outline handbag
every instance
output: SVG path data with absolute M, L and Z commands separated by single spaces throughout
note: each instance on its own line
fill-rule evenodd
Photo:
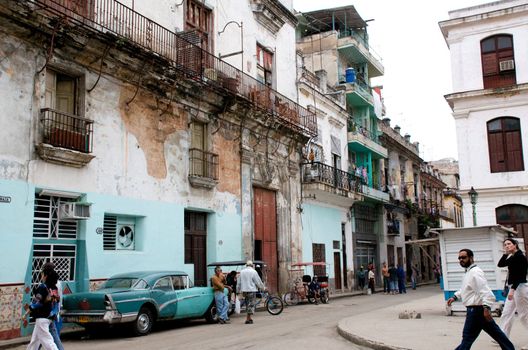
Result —
M 236 297 L 235 298 L 235 312 L 236 314 L 240 314 L 241 310 L 240 300 Z
M 506 298 L 508 296 L 509 292 L 509 287 L 507 283 L 508 283 L 508 281 L 509 273 L 508 273 L 505 281 L 503 289 L 501 293 L 502 296 Z

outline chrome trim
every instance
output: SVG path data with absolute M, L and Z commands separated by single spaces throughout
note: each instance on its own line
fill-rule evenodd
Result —
M 166 307 L 174 303 L 189 299 L 193 299 L 201 296 L 203 294 L 194 294 L 196 295 L 186 296 L 181 298 L 177 298 L 170 300 L 163 304 L 159 306 L 159 309 L 160 311 Z
M 146 298 L 144 297 L 142 298 L 128 299 L 116 301 L 114 301 L 114 304 L 118 304 L 128 302 L 140 301 L 144 301 L 147 300 L 152 301 L 152 299 L 150 298 Z

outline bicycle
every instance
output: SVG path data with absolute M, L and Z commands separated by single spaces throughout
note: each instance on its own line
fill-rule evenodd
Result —
M 276 296 L 270 295 L 268 291 L 264 291 L 262 292 L 256 292 L 256 302 L 254 306 L 256 310 L 260 306 L 263 301 L 267 311 L 272 315 L 279 315 L 283 310 L 284 306 L 283 302 L 280 298 Z M 235 303 L 231 299 L 230 302 L 229 315 L 232 315 L 235 311 Z M 240 299 L 241 314 L 243 308 L 247 307 L 245 299 Z

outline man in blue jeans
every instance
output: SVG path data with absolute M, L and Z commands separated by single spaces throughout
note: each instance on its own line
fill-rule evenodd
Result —
M 455 350 L 465 350 L 470 349 L 472 345 L 482 330 L 489 334 L 500 346 L 504 350 L 515 350 L 514 346 L 508 338 L 494 321 L 491 315 L 491 307 L 495 299 L 494 295 L 487 283 L 484 273 L 474 262 L 474 253 L 469 249 L 461 249 L 458 258 L 460 264 L 466 271 L 462 283 L 461 289 L 453 294 L 455 295 L 447 300 L 448 307 L 456 300 L 460 299 L 467 309 L 466 318 L 463 331 L 463 336 L 461 344 Z
M 220 266 L 216 266 L 215 271 L 215 275 L 211 279 L 211 283 L 214 291 L 214 295 L 217 312 L 218 323 L 222 324 L 229 323 L 227 314 L 228 312 L 229 302 L 227 296 L 224 291 L 225 288 L 228 288 L 231 292 L 231 287 L 227 286 L 225 277 Z

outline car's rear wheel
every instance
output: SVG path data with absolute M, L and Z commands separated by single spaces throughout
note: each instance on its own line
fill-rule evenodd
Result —
M 134 335 L 139 336 L 147 335 L 151 331 L 154 321 L 153 312 L 147 307 L 143 306 L 139 311 L 137 319 L 132 323 L 132 328 Z
M 208 323 L 213 323 L 217 322 L 217 311 L 215 303 L 213 303 L 206 312 L 205 314 L 205 318 Z

